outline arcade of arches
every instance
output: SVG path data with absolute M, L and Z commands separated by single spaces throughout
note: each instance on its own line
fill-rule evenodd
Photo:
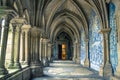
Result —
M 77 64 L 93 70 L 97 71 L 99 75 L 106 80 L 120 80 L 120 31 L 119 26 L 120 26 L 119 22 L 120 14 L 120 0 L 0 0 L 0 80 L 29 80 L 33 78 L 43 76 L 44 68 L 50 66 L 50 63 L 55 62 L 53 61 L 60 60 L 65 61 L 67 60 L 72 61 Z

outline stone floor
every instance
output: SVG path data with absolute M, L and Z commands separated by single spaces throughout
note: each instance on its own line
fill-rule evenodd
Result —
M 51 63 L 49 67 L 44 68 L 44 76 L 39 78 L 35 78 L 31 80 L 105 80 L 97 74 L 99 73 L 95 71 L 84 67 L 74 63 L 75 62 L 69 61 L 53 61 L 55 62 Z

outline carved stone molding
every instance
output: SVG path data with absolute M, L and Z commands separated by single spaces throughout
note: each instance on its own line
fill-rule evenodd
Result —
M 26 24 L 28 22 L 23 18 L 14 18 L 9 22 L 12 24 L 18 25 L 19 24 Z

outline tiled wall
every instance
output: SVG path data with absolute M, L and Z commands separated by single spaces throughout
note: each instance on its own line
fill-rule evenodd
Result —
M 115 10 L 116 8 L 114 4 L 112 3 L 110 3 L 109 6 L 109 25 L 111 29 L 110 36 L 110 58 L 112 65 L 114 73 L 115 72 L 117 64 L 118 64 L 118 60 L 117 51 L 117 34 L 116 36 L 117 32 L 116 34 L 117 27 L 116 29 L 115 15 Z
M 92 9 L 90 18 L 89 23 L 89 52 L 90 64 L 91 68 L 92 68 L 99 71 L 100 69 L 100 67 L 103 61 L 103 38 L 102 34 L 99 33 L 99 31 L 101 28 L 100 21 L 98 17 L 94 11 Z

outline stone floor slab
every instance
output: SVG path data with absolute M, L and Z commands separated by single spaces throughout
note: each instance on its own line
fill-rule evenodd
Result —
M 45 67 L 44 70 L 44 76 L 39 78 L 35 78 L 31 80 L 102 80 L 104 79 L 97 74 L 99 73 L 95 71 L 84 67 L 80 65 L 76 64 L 72 61 L 64 61 L 60 60 L 62 61 L 55 61 L 52 63 L 51 63 L 49 67 Z

